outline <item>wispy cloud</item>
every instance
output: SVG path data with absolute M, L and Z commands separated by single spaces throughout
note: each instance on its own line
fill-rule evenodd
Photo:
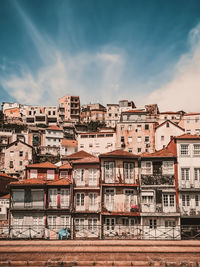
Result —
M 175 66 L 173 70 L 173 78 L 169 82 L 162 85 L 159 89 L 155 90 L 145 98 L 145 103 L 158 103 L 161 110 L 170 110 L 168 109 L 191 111 L 199 111 L 200 109 L 199 103 L 200 91 L 200 23 L 195 28 L 190 31 L 188 38 L 189 51 L 185 54 L 183 54 Z
M 121 50 L 115 53 L 111 52 L 112 48 L 105 47 L 101 48 L 101 51 L 88 53 L 80 53 L 75 55 L 71 55 L 67 52 L 60 51 L 52 41 L 48 37 L 41 34 L 34 24 L 17 3 L 16 8 L 34 45 L 43 64 L 38 70 L 33 72 L 30 68 L 23 64 L 20 65 L 17 74 L 13 69 L 13 73 L 0 78 L 0 82 L 2 86 L 10 96 L 14 97 L 19 103 L 34 104 L 58 105 L 58 98 L 68 93 L 80 96 L 82 103 L 100 101 L 105 103 L 113 101 L 113 99 L 117 99 L 116 92 L 119 88 L 119 84 L 123 70 L 124 56 Z

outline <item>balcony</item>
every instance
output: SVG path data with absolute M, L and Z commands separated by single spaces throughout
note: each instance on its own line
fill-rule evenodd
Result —
M 174 175 L 167 176 L 163 175 L 141 175 L 141 185 L 174 185 Z

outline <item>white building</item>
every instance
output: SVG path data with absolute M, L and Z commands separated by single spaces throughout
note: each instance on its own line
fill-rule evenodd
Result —
M 83 150 L 95 156 L 115 150 L 116 136 L 116 134 L 114 130 L 112 131 L 93 132 L 85 133 L 79 133 L 77 138 L 78 144 L 78 151 Z
M 184 133 L 184 129 L 175 123 L 169 120 L 167 120 L 165 121 L 159 125 L 155 127 L 155 149 L 158 150 L 159 150 L 167 146 L 170 141 L 174 136 L 178 136 L 183 134 Z
M 10 196 L 8 193 L 7 195 L 0 197 L 0 221 L 6 221 L 8 220 L 8 216 L 9 204 Z
M 177 149 L 178 171 L 178 178 L 179 200 L 179 206 L 180 208 L 182 225 L 190 224 L 193 225 L 199 224 L 200 210 L 200 136 L 194 135 L 185 134 L 175 138 Z
M 57 126 L 52 126 L 48 127 L 45 131 L 45 146 L 50 146 L 50 147 L 54 146 L 56 147 L 60 147 L 61 143 L 62 140 L 64 136 L 63 131 L 62 129 Z

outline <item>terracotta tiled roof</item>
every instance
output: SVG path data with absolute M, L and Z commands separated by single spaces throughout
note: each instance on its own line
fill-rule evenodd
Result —
M 191 116 L 196 115 L 200 115 L 200 113 L 187 113 L 183 115 L 186 116 Z
M 60 170 L 67 169 L 72 169 L 72 168 L 69 162 L 68 162 L 64 164 L 59 167 Z
M 99 157 L 123 157 L 132 158 L 136 158 L 139 156 L 132 153 L 122 150 L 115 150 L 107 153 L 105 153 L 100 155 Z
M 89 158 L 85 158 L 74 160 L 71 162 L 74 164 L 82 164 L 93 163 L 97 163 L 98 165 L 99 161 L 99 158 L 97 157 L 87 157 Z
M 63 159 L 73 159 L 71 160 L 75 159 L 78 159 L 90 157 L 94 157 L 94 156 L 82 150 L 80 151 L 67 156 L 64 156 Z
M 1 196 L 0 199 L 10 199 L 10 194 L 6 194 L 8 195 Z
M 48 180 L 47 185 L 70 185 L 71 183 L 71 181 L 69 179 L 63 178 L 58 180 L 53 181 L 49 181 Z
M 70 146 L 74 147 L 78 146 L 78 141 L 76 140 L 74 140 L 62 139 L 61 144 L 63 146 Z
M 45 183 L 45 181 L 41 179 L 35 178 L 31 178 L 33 179 L 28 179 L 22 180 L 15 182 L 11 182 L 10 185 L 44 185 Z
M 163 149 L 162 149 L 153 153 L 143 153 L 140 155 L 142 159 L 143 158 L 155 158 L 159 157 L 163 158 L 176 157 L 176 155 L 175 155 L 170 151 L 166 148 L 165 148 Z
M 177 124 L 169 120 L 168 120 L 164 121 L 164 122 L 160 124 L 155 127 L 156 129 L 162 126 L 168 122 L 169 123 L 170 123 L 176 127 L 180 128 L 180 129 L 184 131 L 186 130 Z
M 133 109 L 135 110 L 130 110 L 124 111 L 121 113 L 146 113 L 146 111 L 142 109 Z
M 160 114 L 180 114 L 180 112 L 168 111 L 164 112 L 160 112 Z
M 199 140 L 200 140 L 200 135 L 194 135 L 188 134 L 185 134 L 175 137 L 175 139 L 180 140 L 184 139 L 191 140 L 196 140 L 194 139 Z
M 2 177 L 14 179 L 19 180 L 15 177 L 13 177 L 8 175 L 4 173 L 0 173 L 0 177 Z
M 49 162 L 45 162 L 41 163 L 33 164 L 27 166 L 27 168 L 37 168 L 52 169 L 56 169 L 57 167 L 57 166 Z
M 50 126 L 46 129 L 48 130 L 52 130 L 63 131 L 60 127 L 52 125 L 53 126 Z

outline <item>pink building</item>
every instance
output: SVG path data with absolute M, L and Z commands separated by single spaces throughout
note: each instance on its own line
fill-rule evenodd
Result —
M 75 230 L 74 233 L 74 238 L 98 238 L 100 235 L 100 206 L 101 208 L 100 201 L 100 184 L 99 182 L 100 178 L 99 159 L 95 157 L 90 157 L 71 161 L 73 166 L 73 182 L 74 188 L 73 186 L 74 192 L 74 215 L 73 217 Z
M 66 95 L 60 98 L 59 99 L 59 113 L 60 121 L 61 123 L 65 121 L 69 121 L 78 122 L 80 121 L 80 101 L 79 96 L 74 96 Z
M 200 113 L 185 113 L 182 117 L 180 122 L 179 125 L 184 128 L 186 133 L 191 134 L 195 134 L 200 135 Z

